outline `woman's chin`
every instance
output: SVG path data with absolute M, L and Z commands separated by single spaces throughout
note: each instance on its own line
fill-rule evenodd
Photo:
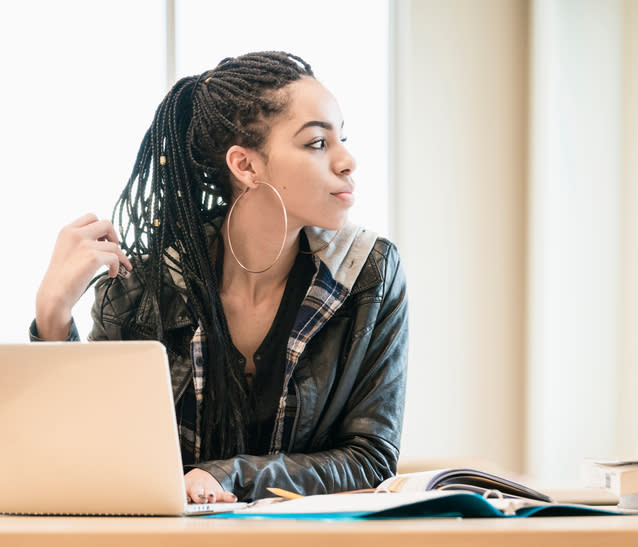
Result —
M 319 227 L 328 231 L 334 231 L 342 229 L 346 225 L 348 221 L 349 216 L 347 211 L 344 211 L 343 214 L 337 216 L 328 220 L 324 220 Z
M 347 218 L 342 221 L 338 223 L 322 223 L 319 225 L 315 225 L 316 227 L 326 231 L 330 231 L 332 232 L 337 231 L 341 229 L 345 226 L 347 222 Z
M 309 219 L 302 225 L 306 226 L 310 226 L 314 227 L 318 229 L 329 231 L 336 231 L 341 229 L 347 224 L 348 220 L 348 214 L 337 216 L 327 219 Z

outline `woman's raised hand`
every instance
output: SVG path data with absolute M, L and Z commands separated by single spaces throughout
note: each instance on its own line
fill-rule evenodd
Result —
M 129 272 L 132 268 L 131 263 L 119 246 L 117 235 L 111 221 L 101 220 L 94 214 L 88 214 L 63 227 L 58 236 L 51 260 L 36 296 L 36 322 L 39 338 L 47 340 L 63 340 L 67 338 L 72 320 L 72 308 L 81 297 L 87 286 L 100 267 L 107 265 L 110 277 L 116 277 L 121 262 Z

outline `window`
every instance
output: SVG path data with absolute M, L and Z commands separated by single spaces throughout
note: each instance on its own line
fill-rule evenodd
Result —
M 24 341 L 31 320 L 36 292 L 49 260 L 60 228 L 88 211 L 109 219 L 116 199 L 129 176 L 138 146 L 166 89 L 167 30 L 173 19 L 166 5 L 174 10 L 176 76 L 195 74 L 215 66 L 223 57 L 264 49 L 282 49 L 298 54 L 311 63 L 319 79 L 336 95 L 345 116 L 349 147 L 357 159 L 357 201 L 351 219 L 383 234 L 388 234 L 388 0 L 327 1 L 315 9 L 291 0 L 216 2 L 200 0 L 168 0 L 166 4 L 151 0 L 112 0 L 106 4 L 77 0 L 28 0 L 3 4 L 0 31 L 4 76 L 0 112 L 3 123 L 1 142 L 3 173 L 0 225 L 4 238 L 2 279 L 5 291 L 1 330 L 1 342 Z M 91 327 L 90 311 L 93 295 L 90 289 L 76 306 L 74 315 L 83 338 Z

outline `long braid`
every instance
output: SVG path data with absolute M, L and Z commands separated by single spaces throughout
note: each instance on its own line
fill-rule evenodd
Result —
M 225 159 L 226 150 L 235 143 L 262 151 L 268 135 L 268 124 L 272 117 L 286 110 L 288 95 L 277 92 L 302 77 L 314 77 L 310 66 L 300 58 L 284 52 L 261 52 L 225 59 L 214 69 L 198 76 L 184 78 L 177 82 L 158 107 L 151 125 L 144 137 L 129 180 L 114 208 L 113 220 L 120 228 L 123 248 L 128 255 L 145 261 L 145 280 L 152 295 L 155 312 L 154 336 L 161 341 L 164 337 L 163 318 L 160 314 L 162 294 L 162 275 L 165 268 L 179 272 L 184 279 L 187 297 L 213 348 L 208 363 L 202 432 L 202 459 L 227 458 L 245 450 L 246 405 L 244 372 L 233 367 L 228 342 L 230 338 L 218 290 L 218 283 L 206 228 L 214 231 L 214 237 L 223 245 L 214 219 L 224 216 L 232 198 L 230 175 Z M 177 252 L 177 258 L 169 253 L 169 248 Z

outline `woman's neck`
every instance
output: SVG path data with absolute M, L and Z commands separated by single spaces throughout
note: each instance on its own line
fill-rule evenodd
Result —
M 222 268 L 222 278 L 220 282 L 220 295 L 239 295 L 250 303 L 258 303 L 270 297 L 273 292 L 284 287 L 299 251 L 300 227 L 288 232 L 282 249 L 281 232 L 277 236 L 273 234 L 262 234 L 256 235 L 249 230 L 243 232 L 244 238 L 240 233 L 236 235 L 234 225 L 232 236 L 232 252 L 228 240 L 228 227 L 225 221 L 221 229 L 224 245 L 224 256 Z M 254 270 L 260 270 L 272 264 L 267 270 L 260 273 L 252 273 L 245 270 L 237 261 L 241 261 L 246 268 Z M 281 253 L 278 259 L 273 263 L 280 249 Z

